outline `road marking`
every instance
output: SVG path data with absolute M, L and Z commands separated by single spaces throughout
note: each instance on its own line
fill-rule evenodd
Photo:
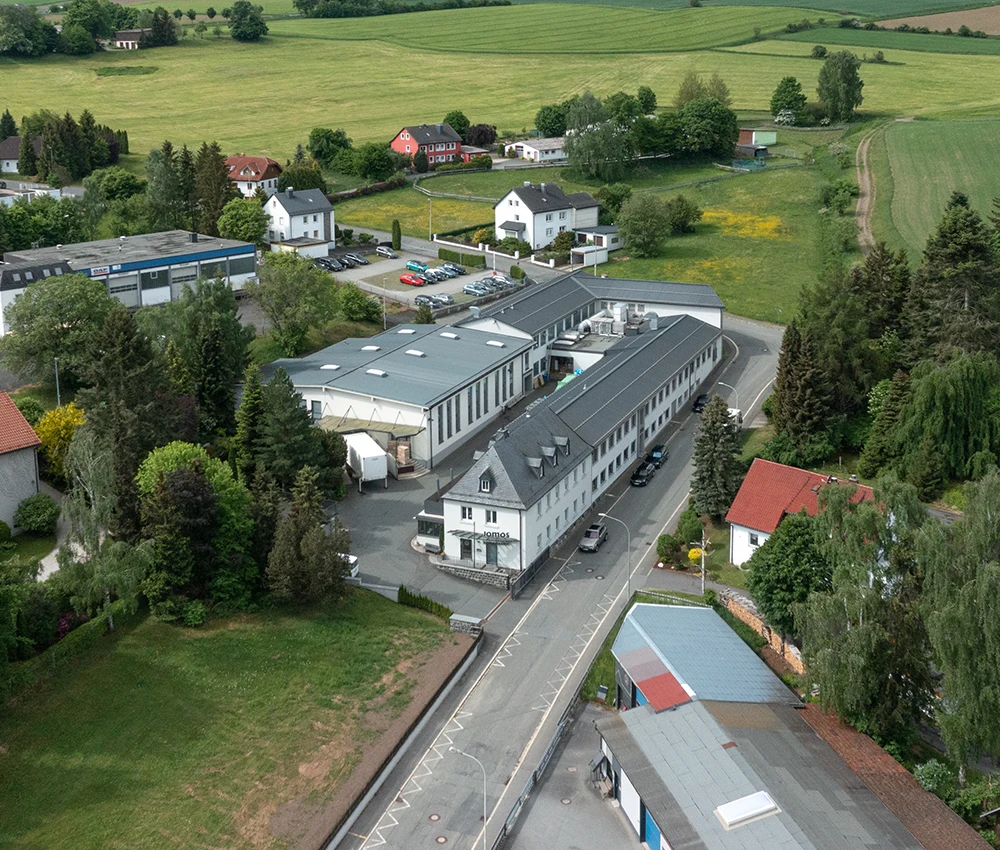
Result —
M 503 668 L 506 665 L 502 662 L 513 655 L 509 648 L 513 646 L 519 646 L 521 641 L 517 640 L 517 635 L 515 632 L 504 644 L 501 648 L 502 653 L 495 657 L 492 663 L 495 666 Z

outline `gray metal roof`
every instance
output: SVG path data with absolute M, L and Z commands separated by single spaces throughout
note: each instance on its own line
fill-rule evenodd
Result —
M 325 212 L 332 210 L 332 205 L 324 193 L 319 189 L 297 190 L 287 189 L 282 192 L 276 193 L 273 197 L 289 215 L 298 215 Z
M 664 281 L 622 279 L 598 277 L 578 271 L 571 277 L 591 292 L 595 298 L 604 300 L 700 307 L 712 307 L 724 309 L 724 304 L 711 286 L 706 284 L 684 283 Z
M 480 504 L 517 508 L 525 508 L 533 504 L 547 492 L 562 482 L 592 449 L 583 439 L 542 404 L 526 413 L 497 433 L 487 450 L 451 490 L 447 497 L 475 501 Z M 492 476 L 493 483 L 488 494 L 479 492 L 479 479 L 485 472 Z M 589 482 L 580 482 L 580 486 L 589 487 Z
M 483 317 L 496 319 L 533 336 L 594 302 L 595 297 L 568 274 L 549 283 L 531 286 L 513 297 L 504 299 L 498 304 L 480 311 Z
M 679 682 L 694 691 L 693 699 L 728 700 L 749 703 L 797 702 L 797 699 L 713 609 L 693 606 L 668 606 L 640 603 L 633 606 L 626 618 L 612 647 L 612 653 L 636 681 L 624 658 L 637 649 L 648 646 L 653 649 Z
M 722 332 L 718 329 L 690 316 L 685 315 L 660 319 L 660 329 L 628 337 L 608 351 L 602 359 L 572 382 L 561 388 L 551 396 L 550 408 L 584 438 L 593 444 L 599 441 L 614 427 L 642 405 L 649 396 L 686 365 Z
M 545 183 L 533 184 L 528 182 L 521 186 L 515 187 L 505 194 L 504 199 L 512 192 L 517 196 L 521 203 L 533 213 L 549 212 L 573 208 L 580 209 L 598 206 L 598 202 L 588 193 L 572 193 L 568 195 L 555 183 Z M 493 206 L 498 206 L 503 202 L 503 198 Z
M 19 262 L 47 264 L 66 261 L 76 270 L 88 269 L 149 260 L 182 256 L 208 254 L 215 251 L 251 247 L 251 243 L 196 234 L 181 229 L 162 232 L 64 245 L 31 250 L 5 252 L 4 257 L 5 262 Z
M 306 357 L 281 359 L 262 368 L 262 376 L 268 380 L 279 367 L 285 369 L 296 387 L 333 387 L 346 392 L 395 400 L 421 407 L 430 407 L 479 377 L 492 371 L 530 346 L 530 342 L 468 328 L 451 328 L 432 325 L 401 325 L 370 338 L 348 339 Z M 377 370 L 385 374 L 370 374 L 369 369 Z
M 643 706 L 598 720 L 597 727 L 674 850 L 875 850 L 920 850 L 920 845 L 862 782 L 814 732 L 791 705 L 694 702 L 657 714 Z M 779 807 L 779 812 L 726 830 L 714 812 L 720 805 L 765 790 Z
M 597 225 L 599 226 L 587 227 L 578 227 L 574 228 L 574 232 L 581 233 L 608 234 L 614 234 L 619 232 L 617 225 Z

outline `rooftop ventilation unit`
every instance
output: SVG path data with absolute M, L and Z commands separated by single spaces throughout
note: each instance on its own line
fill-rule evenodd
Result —
M 366 345 L 362 347 L 361 351 L 376 351 L 380 350 L 380 347 L 376 345 Z
M 320 367 L 322 371 L 323 370 L 339 370 L 340 366 L 336 364 L 325 364 Z
M 406 350 L 405 354 L 412 356 L 419 357 L 426 357 L 425 353 L 419 350 L 414 349 Z
M 719 806 L 714 812 L 726 830 L 730 830 L 749 822 L 778 812 L 779 808 L 767 792 L 761 791 Z
M 387 376 L 387 372 L 383 370 L 379 369 L 371 368 L 373 369 L 367 369 L 366 373 L 370 375 L 381 377 Z
M 449 339 L 459 339 L 458 335 L 452 332 L 442 332 L 440 335 L 441 337 Z
M 505 347 L 505 343 L 495 340 L 488 340 L 487 345 L 495 347 L 503 348 Z
M 404 328 L 397 331 L 398 334 L 411 335 L 416 333 L 415 329 L 409 328 Z

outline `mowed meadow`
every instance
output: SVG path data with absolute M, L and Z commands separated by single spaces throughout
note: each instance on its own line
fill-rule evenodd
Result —
M 811 13 L 801 8 L 747 7 L 686 9 L 672 12 L 562 5 L 540 5 L 418 13 L 360 20 L 272 20 L 270 35 L 259 44 L 240 44 L 227 37 L 190 38 L 177 47 L 135 53 L 113 52 L 85 58 L 54 56 L 28 61 L 0 60 L 0 104 L 18 117 L 41 107 L 60 112 L 89 108 L 100 121 L 128 129 L 133 150 L 140 154 L 168 138 L 177 144 L 217 139 L 225 150 L 289 157 L 314 126 L 343 126 L 356 142 L 389 140 L 403 123 L 440 120 L 449 109 L 462 108 L 471 119 L 515 131 L 531 127 L 538 107 L 590 89 L 600 96 L 648 84 L 666 105 L 686 71 L 719 72 L 730 86 L 737 110 L 765 110 L 774 87 L 784 75 L 797 76 L 807 93 L 814 91 L 821 63 L 808 58 L 811 44 L 772 40 L 733 46 L 734 41 L 751 39 L 754 25 L 773 29 Z M 1000 62 L 989 56 L 946 55 L 887 50 L 888 65 L 865 65 L 864 112 L 890 114 L 975 114 L 1000 108 Z M 97 68 L 139 65 L 156 67 L 150 75 L 97 76 Z M 596 14 L 616 25 L 594 25 Z

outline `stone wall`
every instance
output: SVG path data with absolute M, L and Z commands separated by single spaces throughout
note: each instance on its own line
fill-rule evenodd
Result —
M 800 650 L 792 644 L 785 641 L 783 636 L 768 625 L 760 615 L 752 599 L 736 591 L 720 591 L 720 597 L 731 614 L 749 626 L 757 633 L 766 639 L 771 648 L 800 675 L 806 673 Z
M 509 576 L 507 572 L 501 570 L 495 571 L 462 566 L 451 562 L 434 560 L 435 566 L 439 569 L 455 576 L 504 589 L 509 589 Z

